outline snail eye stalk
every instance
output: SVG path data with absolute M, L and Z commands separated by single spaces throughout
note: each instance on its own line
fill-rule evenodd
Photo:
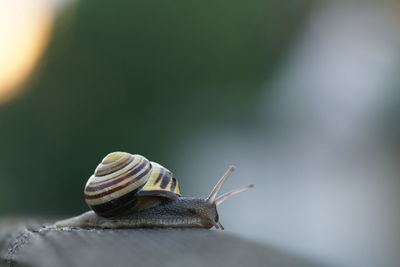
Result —
M 229 198 L 237 194 L 247 190 L 256 187 L 252 184 L 251 184 L 249 185 L 248 185 L 238 189 L 232 191 L 224 194 L 216 199 L 215 201 L 215 205 L 217 206 L 219 205 Z
M 230 166 L 225 173 L 220 179 L 215 186 L 207 199 L 207 202 L 212 203 L 214 203 L 217 196 L 222 187 L 225 182 L 236 168 L 234 166 Z
M 230 166 L 225 173 L 220 179 L 215 186 L 207 199 L 207 202 L 211 204 L 215 204 L 217 206 L 222 203 L 227 199 L 239 193 L 255 187 L 253 184 L 251 184 L 224 194 L 221 196 L 217 198 L 217 195 L 220 191 L 222 187 L 225 182 L 236 168 L 234 166 Z

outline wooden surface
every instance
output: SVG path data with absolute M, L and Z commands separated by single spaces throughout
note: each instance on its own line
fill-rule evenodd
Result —
M 195 267 L 200 266 L 259 266 L 300 267 L 304 266 L 311 267 L 320 265 L 260 244 L 239 238 L 225 232 L 213 230 L 185 229 L 146 229 L 94 230 L 72 229 L 57 229 L 41 225 L 35 221 L 23 220 L 0 222 L 0 266 L 32 266 L 49 267 L 59 266 L 63 267 L 82 266 L 187 266 Z

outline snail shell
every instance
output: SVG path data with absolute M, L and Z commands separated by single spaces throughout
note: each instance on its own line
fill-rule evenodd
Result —
M 138 206 L 139 198 L 144 197 L 153 197 L 176 198 L 180 196 L 180 191 L 178 183 L 169 170 L 157 163 L 151 162 L 141 155 L 134 155 L 124 152 L 114 152 L 107 155 L 97 167 L 94 173 L 89 179 L 85 187 L 85 200 L 92 210 L 102 217 L 112 217 L 122 215 L 128 212 L 139 208 Z

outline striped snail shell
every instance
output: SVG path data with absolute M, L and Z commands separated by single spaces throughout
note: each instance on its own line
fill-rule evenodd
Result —
M 137 208 L 140 197 L 147 197 L 176 198 L 180 196 L 180 191 L 178 183 L 169 170 L 157 163 L 151 162 L 141 155 L 134 155 L 124 152 L 114 152 L 107 155 L 97 167 L 94 173 L 87 182 L 84 190 L 86 202 L 94 212 L 100 216 L 105 217 L 112 217 L 122 215 L 132 211 Z

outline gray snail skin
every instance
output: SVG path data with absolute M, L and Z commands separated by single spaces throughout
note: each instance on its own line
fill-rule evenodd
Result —
M 181 197 L 178 182 L 169 170 L 154 162 L 150 162 L 141 155 L 134 155 L 124 152 L 113 152 L 106 156 L 96 169 L 94 174 L 90 177 L 85 187 L 85 200 L 92 210 L 75 217 L 55 222 L 56 227 L 105 228 L 204 228 L 209 229 L 213 226 L 217 229 L 224 229 L 219 221 L 217 206 L 232 196 L 246 190 L 254 187 L 254 185 L 249 185 L 230 192 L 217 197 L 222 185 L 235 169 L 233 166 L 229 167 L 207 198 L 201 198 Z

